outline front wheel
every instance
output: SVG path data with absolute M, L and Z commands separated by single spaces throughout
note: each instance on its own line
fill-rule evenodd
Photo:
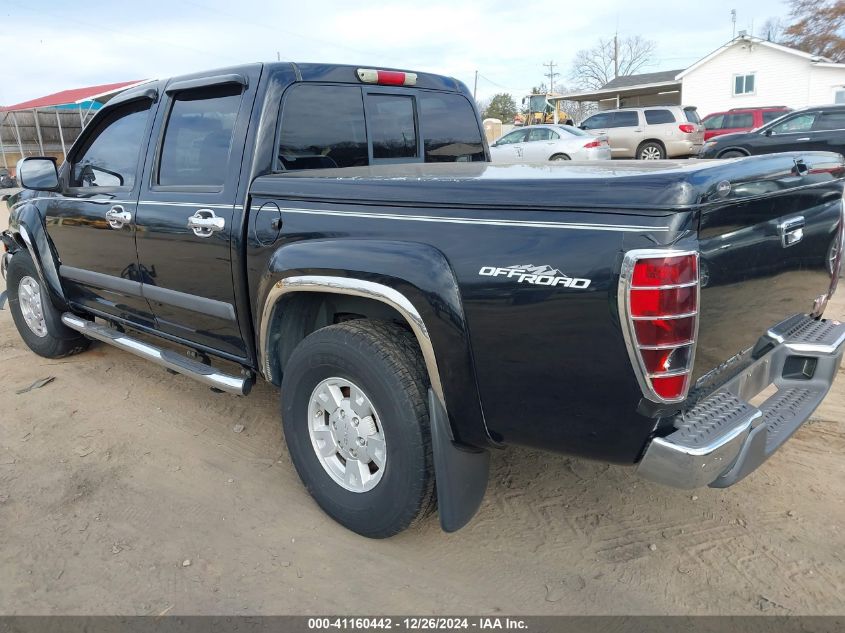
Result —
M 658 160 L 666 158 L 666 153 L 662 145 L 656 142 L 647 142 L 640 146 L 637 151 L 637 157 L 642 160 Z
M 61 313 L 52 304 L 45 290 L 41 285 L 41 280 L 31 256 L 25 251 L 18 251 L 10 260 L 7 271 L 7 284 L 9 295 L 9 307 L 18 332 L 25 343 L 34 353 L 47 358 L 59 358 L 85 351 L 91 342 L 61 322 Z
M 564 154 L 556 154 L 550 157 L 550 161 L 567 161 L 572 159 L 568 156 L 569 155 Z
M 741 151 L 735 150 L 728 150 L 720 155 L 719 158 L 725 158 L 723 159 L 743 157 L 747 155 Z
M 285 366 L 282 384 L 282 418 L 284 433 L 293 463 L 306 488 L 325 512 L 348 529 L 371 538 L 389 537 L 409 527 L 433 511 L 435 502 L 433 462 L 427 402 L 427 381 L 421 354 L 412 335 L 395 324 L 370 320 L 355 320 L 322 328 L 305 338 L 296 348 Z

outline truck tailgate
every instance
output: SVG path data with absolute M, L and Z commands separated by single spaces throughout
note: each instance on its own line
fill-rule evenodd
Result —
M 822 305 L 834 287 L 834 269 L 838 271 L 843 215 L 841 162 L 832 159 L 834 155 L 810 154 L 801 159 L 794 157 L 791 169 L 780 168 L 770 173 L 750 175 L 744 181 L 718 183 L 725 204 L 711 203 L 702 207 L 699 227 L 701 294 L 699 332 L 693 378 L 698 391 L 706 391 L 706 384 L 724 381 L 750 360 L 750 349 L 769 328 L 796 314 L 811 314 Z

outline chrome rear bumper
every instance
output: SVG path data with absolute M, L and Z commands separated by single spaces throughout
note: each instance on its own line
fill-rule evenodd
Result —
M 689 489 L 704 486 L 727 487 L 742 479 L 768 459 L 810 416 L 828 393 L 845 351 L 845 325 L 835 321 L 816 320 L 800 314 L 770 329 L 755 349 L 766 350 L 755 362 L 674 421 L 675 432 L 652 440 L 637 468 L 639 474 L 648 479 L 670 486 Z M 773 383 L 778 390 L 756 406 L 749 402 Z

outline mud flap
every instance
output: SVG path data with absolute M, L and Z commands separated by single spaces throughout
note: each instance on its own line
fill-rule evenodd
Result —
M 441 528 L 446 532 L 454 532 L 465 526 L 473 517 L 479 508 L 485 494 L 489 476 L 490 453 L 486 450 L 458 445 L 453 441 L 448 418 L 443 406 L 430 388 L 429 399 L 430 419 L 437 494 Z

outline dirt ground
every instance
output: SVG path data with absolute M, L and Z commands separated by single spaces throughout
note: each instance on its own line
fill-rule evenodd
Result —
M 843 614 L 845 587 L 845 380 L 841 377 L 815 417 L 777 455 L 744 482 L 728 490 L 677 491 L 640 480 L 631 469 L 521 449 L 494 453 L 489 489 L 480 512 L 467 528 L 450 536 L 440 531 L 436 517 L 388 541 L 369 541 L 343 529 L 319 511 L 301 485 L 289 459 L 280 430 L 277 390 L 260 383 L 249 398 L 213 394 L 205 387 L 99 343 L 82 355 L 56 362 L 37 357 L 22 345 L 7 309 L 0 312 L 0 614 L 398 614 L 402 613 L 625 614 Z M 844 291 L 829 308 L 829 316 L 845 317 Z M 49 376 L 56 380 L 22 395 L 15 392 Z M 0 204 L 0 226 L 6 226 L 5 205 Z

